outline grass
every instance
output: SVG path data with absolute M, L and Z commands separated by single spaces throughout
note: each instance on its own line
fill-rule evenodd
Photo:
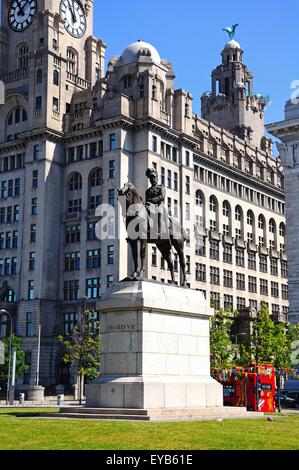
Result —
M 126 422 L 43 419 L 33 417 L 39 410 L 0 409 L 0 450 L 7 450 L 299 450 L 299 416 L 276 417 L 273 422 L 267 422 L 266 418 L 255 420 L 229 420 L 222 423 L 214 422 L 151 423 Z M 42 411 L 57 411 L 43 409 Z

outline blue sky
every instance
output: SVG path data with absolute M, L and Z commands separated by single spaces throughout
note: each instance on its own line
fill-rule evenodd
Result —
M 153 44 L 158 50 L 163 58 L 170 60 L 173 64 L 176 75 L 176 88 L 183 88 L 192 93 L 194 98 L 194 112 L 200 112 L 200 97 L 203 92 L 210 89 L 210 76 L 212 69 L 220 63 L 220 54 L 227 40 L 227 34 L 222 32 L 222 28 L 235 23 L 240 23 L 236 37 L 245 52 L 244 61 L 255 76 L 255 91 L 271 96 L 271 104 L 266 111 L 266 123 L 283 119 L 284 105 L 291 93 L 291 82 L 299 79 L 299 41 L 298 32 L 299 4 L 298 0 L 252 0 L 247 2 L 231 0 L 134 0 L 107 2 L 95 0 L 95 16 L 94 33 L 108 44 L 107 59 L 114 55 L 120 55 L 125 47 L 138 39 L 142 39 Z

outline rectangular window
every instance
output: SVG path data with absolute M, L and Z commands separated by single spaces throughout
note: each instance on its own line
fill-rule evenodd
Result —
M 36 145 L 34 145 L 33 150 L 33 160 L 36 161 L 39 159 L 39 152 L 40 148 L 38 144 Z
M 115 179 L 116 177 L 116 164 L 115 160 L 111 160 L 109 163 L 109 178 L 111 179 Z
M 284 285 L 280 286 L 282 287 L 282 299 L 284 300 L 288 300 L 289 298 L 289 296 L 288 285 Z
M 232 311 L 233 309 L 233 297 L 234 296 L 230 295 L 225 294 L 224 297 L 224 309 L 227 310 Z
M 288 263 L 285 261 L 281 261 L 281 274 L 282 278 L 288 278 Z
M 76 313 L 68 313 L 64 314 L 63 328 L 64 336 L 68 336 L 71 335 L 71 334 L 78 322 L 78 314 Z
M 220 285 L 220 269 L 215 267 L 211 267 L 210 270 L 210 283 L 214 285 Z
M 38 170 L 34 170 L 32 173 L 32 189 L 34 189 L 34 190 L 38 188 Z
M 217 310 L 219 310 L 221 306 L 220 297 L 220 293 L 213 292 L 212 291 L 210 295 L 211 307 Z
M 189 221 L 191 220 L 191 215 L 190 204 L 188 203 L 186 203 L 186 220 Z
M 253 293 L 257 293 L 257 278 L 255 277 L 249 276 L 248 279 L 248 286 L 249 292 Z
M 115 246 L 111 245 L 109 247 L 108 245 L 107 258 L 107 264 L 109 265 L 113 265 L 114 263 L 114 247 Z
M 245 254 L 244 250 L 237 249 L 236 252 L 236 265 L 242 268 L 245 268 Z
M 16 275 L 17 273 L 17 259 L 18 258 L 15 257 L 11 258 L 11 273 L 12 275 Z
M 189 167 L 190 167 L 190 152 L 188 151 L 186 151 L 186 166 Z
M 26 312 L 26 337 L 33 337 L 33 316 L 32 312 L 28 312 L 27 314 Z
M 43 97 L 39 96 L 37 97 L 36 98 L 36 102 L 35 107 L 36 111 L 40 111 L 42 108 L 42 98 Z
M 112 151 L 116 150 L 116 134 L 114 133 L 112 134 L 110 134 L 110 148 L 109 146 L 110 151 Z
M 89 299 L 99 299 L 101 296 L 101 278 L 95 278 L 91 279 L 87 279 L 86 282 L 86 297 Z
M 157 153 L 157 138 L 156 136 L 152 136 L 152 151 L 155 153 Z
M 38 214 L 37 202 L 37 198 L 32 198 L 31 207 L 31 213 L 33 216 Z
M 271 293 L 272 297 L 279 298 L 279 284 L 275 282 L 271 282 Z
M 237 310 L 240 311 L 246 308 L 246 300 L 245 298 L 237 297 Z
M 233 275 L 232 271 L 224 270 L 224 287 L 233 288 Z
M 75 225 L 71 226 L 66 226 L 65 231 L 65 243 L 68 244 L 77 243 L 81 241 L 81 225 Z
M 35 269 L 35 265 L 36 253 L 34 252 L 30 252 L 29 257 L 29 269 L 30 271 L 34 271 Z
M 87 226 L 87 241 L 92 241 L 97 240 L 96 233 L 96 223 L 89 223 Z
M 13 197 L 14 181 L 15 180 L 9 180 L 8 183 L 8 197 Z
M 18 231 L 13 231 L 12 247 L 13 248 L 18 248 Z
M 5 232 L 1 232 L 0 235 L 0 250 L 4 250 L 5 248 Z
M 168 173 L 167 182 L 167 187 L 170 189 L 172 189 L 172 174 L 171 170 L 168 170 L 167 175 Z
M 233 260 L 232 246 L 225 245 L 223 248 L 223 259 L 224 263 L 232 264 Z
M 59 100 L 55 97 L 53 97 L 53 111 L 55 112 L 59 112 Z
M 12 233 L 10 232 L 6 232 L 5 243 L 5 248 L 7 249 L 11 249 L 12 245 Z
M 236 276 L 237 290 L 240 290 L 245 291 L 245 275 L 240 273 L 237 273 Z
M 256 270 L 256 253 L 249 252 L 248 255 L 248 269 L 252 270 Z
M 32 226 L 31 224 L 30 239 L 31 243 L 35 243 L 36 241 L 36 226 L 34 223 Z
M 186 176 L 186 181 L 185 179 L 186 184 L 185 189 L 186 194 L 190 195 L 190 177 L 188 176 Z
M 267 256 L 261 255 L 260 256 L 260 272 L 265 273 L 269 272 L 268 271 L 268 263 Z
M 35 285 L 33 280 L 29 280 L 31 281 L 28 281 L 28 289 L 27 298 L 29 301 L 33 301 L 35 297 L 34 291 Z
M 178 173 L 174 172 L 174 188 L 173 186 L 174 191 L 178 191 Z
M 219 242 L 215 241 L 210 241 L 210 259 L 217 260 L 219 261 L 220 259 L 220 255 Z
M 73 280 L 69 281 L 65 281 L 64 284 L 64 300 L 66 301 L 70 301 L 79 300 L 79 280 Z
M 86 256 L 86 268 L 89 269 L 97 269 L 101 268 L 101 250 L 88 250 Z
M 19 213 L 20 207 L 19 205 L 15 205 L 14 208 L 14 218 L 13 216 L 14 222 L 18 222 L 20 221 L 20 217 Z
M 80 269 L 80 252 L 73 252 L 71 253 L 66 253 L 65 256 L 65 271 L 69 272 L 74 271 L 79 271 Z
M 269 296 L 268 295 L 269 291 L 268 290 L 268 281 L 263 279 L 261 279 L 260 282 L 260 294 L 263 295 Z
M 201 263 L 196 263 L 196 281 L 202 282 L 206 282 L 206 265 L 200 264 Z
M 157 249 L 156 247 L 152 247 L 152 266 L 157 267 Z
M 108 201 L 109 205 L 113 206 L 114 208 L 115 204 L 115 191 L 114 189 L 110 189 L 109 192 Z
M 14 195 L 15 197 L 19 197 L 20 195 L 20 178 L 16 178 L 18 179 L 15 179 L 14 190 Z
M 68 207 L 68 214 L 75 213 L 81 212 L 82 208 L 82 200 L 80 199 L 75 199 L 70 201 L 69 200 Z

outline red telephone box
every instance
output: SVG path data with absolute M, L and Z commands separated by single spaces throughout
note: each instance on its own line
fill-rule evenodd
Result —
M 266 365 L 261 365 L 257 366 L 253 366 L 247 369 L 238 367 L 230 371 L 222 372 L 218 371 L 214 371 L 215 379 L 223 385 L 224 389 L 224 404 L 227 406 L 242 407 L 246 407 L 248 411 L 271 413 L 275 412 L 275 367 Z

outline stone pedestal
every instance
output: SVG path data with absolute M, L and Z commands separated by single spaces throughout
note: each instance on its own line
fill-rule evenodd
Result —
M 100 306 L 103 315 L 102 326 L 103 347 L 102 366 L 102 375 L 87 386 L 87 408 L 106 408 L 156 410 L 167 409 L 191 409 L 223 406 L 223 387 L 210 377 L 209 321 L 214 312 L 208 306 L 203 294 L 197 291 L 150 282 L 126 282 L 118 284 L 110 295 Z
M 45 388 L 41 386 L 31 386 L 28 390 L 28 395 L 27 397 L 28 401 L 36 402 L 40 403 L 44 402 L 44 398 Z

